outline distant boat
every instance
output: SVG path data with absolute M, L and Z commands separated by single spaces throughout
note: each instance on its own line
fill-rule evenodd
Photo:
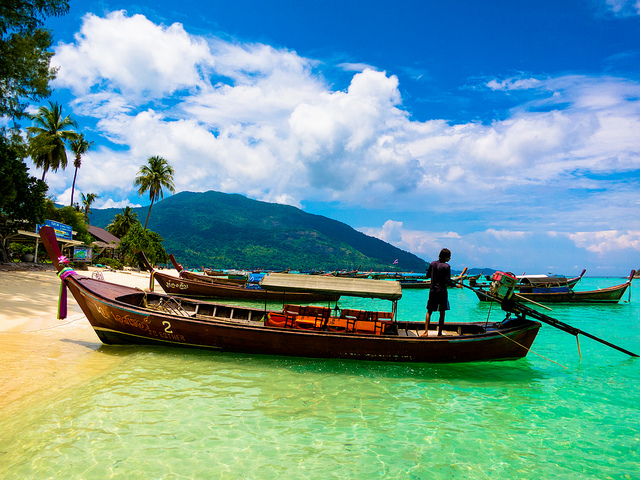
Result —
M 571 278 L 567 278 L 563 276 L 543 275 L 527 275 L 515 276 L 518 281 L 515 287 L 516 291 L 522 293 L 567 293 L 572 290 L 575 285 L 582 279 L 586 271 L 584 268 L 579 276 Z M 471 286 L 482 288 L 487 288 L 489 284 L 480 284 L 475 281 L 470 283 Z M 490 275 L 487 280 L 491 280 Z
M 257 301 L 277 301 L 289 303 L 307 303 L 337 301 L 338 297 L 316 293 L 298 292 L 269 292 L 262 289 L 257 285 L 238 285 L 214 283 L 207 278 L 207 281 L 182 277 L 176 277 L 153 269 L 142 252 L 139 255 L 140 261 L 151 274 L 151 282 L 158 281 L 164 291 L 168 294 L 195 298 L 199 297 L 252 300 Z
M 211 275 L 205 274 L 205 275 L 189 271 L 183 268 L 181 264 L 177 262 L 173 254 L 169 254 L 169 258 L 173 266 L 178 272 L 180 277 L 183 278 L 199 281 L 207 283 L 245 286 L 247 283 L 247 276 L 242 276 L 238 278 L 231 278 L 227 275 Z
M 623 284 L 600 289 L 587 291 L 577 291 L 560 287 L 567 290 L 560 291 L 549 289 L 534 290 L 530 292 L 525 292 L 521 289 L 517 294 L 518 297 L 534 301 L 541 304 L 550 303 L 618 303 L 631 283 L 636 271 L 631 271 L 628 281 Z M 491 299 L 481 293 L 475 292 L 480 301 L 490 301 Z

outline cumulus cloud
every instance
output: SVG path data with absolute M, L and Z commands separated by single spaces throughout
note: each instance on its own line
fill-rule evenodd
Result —
M 640 251 L 640 231 L 627 231 L 609 230 L 611 231 L 587 232 L 579 232 L 567 234 L 568 238 L 575 243 L 577 247 L 586 249 L 587 251 L 603 255 L 612 251 L 621 250 L 631 250 Z
M 92 88 L 100 85 L 127 94 L 137 94 L 146 93 L 153 96 L 166 95 L 183 88 L 196 88 L 204 85 L 203 74 L 213 67 L 213 59 L 205 41 L 186 33 L 182 25 L 176 23 L 169 26 L 156 25 L 142 15 L 127 16 L 125 11 L 116 11 L 102 18 L 89 13 L 85 16 L 81 30 L 75 35 L 75 44 L 60 44 L 56 49 L 52 65 L 60 68 L 55 85 L 70 88 L 78 95 L 88 94 Z
M 381 228 L 371 227 L 359 228 L 361 232 L 380 239 L 399 248 L 413 253 L 424 258 L 428 258 L 437 254 L 443 247 L 448 246 L 462 238 L 457 232 L 451 231 L 446 231 L 436 232 L 407 229 L 403 227 L 403 222 L 391 220 L 387 220 Z

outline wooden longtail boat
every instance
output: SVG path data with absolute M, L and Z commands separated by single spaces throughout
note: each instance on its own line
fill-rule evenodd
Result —
M 518 282 L 516 286 L 516 290 L 536 288 L 538 289 L 545 288 L 553 290 L 554 289 L 566 288 L 571 289 L 581 280 L 587 270 L 584 268 L 579 276 L 571 278 L 567 278 L 563 276 L 547 275 L 526 275 L 514 276 L 517 278 Z M 478 280 L 476 278 L 470 285 L 474 286 Z M 491 274 L 485 277 L 490 282 L 491 280 Z M 478 284 L 477 285 L 482 287 L 482 285 Z
M 238 299 L 261 301 L 278 301 L 284 303 L 305 303 L 338 301 L 339 296 L 304 292 L 270 292 L 256 286 L 230 285 L 214 283 L 209 280 L 205 281 L 176 277 L 153 269 L 142 252 L 139 256 L 140 261 L 151 274 L 151 288 L 153 292 L 154 281 L 158 281 L 162 288 L 167 294 L 184 296 L 194 298 L 200 297 L 213 298 Z
M 173 254 L 169 254 L 169 259 L 181 278 L 216 284 L 237 285 L 245 286 L 247 283 L 247 277 L 239 278 L 231 278 L 215 275 L 200 274 L 193 272 L 184 269 L 182 265 L 178 263 Z
M 560 287 L 560 290 L 551 288 L 546 291 L 535 289 L 529 291 L 521 288 L 517 294 L 518 297 L 544 304 L 547 303 L 618 303 L 631 283 L 636 271 L 632 271 L 628 281 L 623 284 L 595 290 L 587 291 L 576 291 Z M 485 295 L 476 291 L 479 301 L 491 301 L 491 299 Z
M 407 279 L 406 278 L 398 281 L 403 289 L 429 289 L 431 284 L 431 280 L 427 280 Z
M 263 288 L 276 292 L 314 289 L 318 292 L 334 296 L 345 293 L 356 296 L 383 298 L 393 301 L 393 312 L 372 312 L 360 310 L 342 310 L 319 307 L 286 306 L 281 312 L 225 305 L 139 290 L 83 276 L 66 267 L 52 228 L 40 228 L 40 236 L 64 284 L 71 292 L 102 342 L 109 344 L 144 344 L 287 356 L 409 362 L 437 362 L 442 363 L 521 358 L 526 355 L 542 324 L 519 315 L 497 322 L 446 323 L 444 336 L 418 337 L 424 322 L 398 322 L 396 318 L 396 301 L 402 296 L 398 283 L 362 279 L 280 274 L 265 276 L 261 282 Z M 310 284 L 309 279 L 321 280 Z

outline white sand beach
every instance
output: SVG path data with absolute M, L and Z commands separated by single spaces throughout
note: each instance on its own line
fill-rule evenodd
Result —
M 89 380 L 120 360 L 118 356 L 100 354 L 102 344 L 72 296 L 68 295 L 67 306 L 68 310 L 67 319 L 61 320 L 56 319 L 60 285 L 60 281 L 53 270 L 18 271 L 3 269 L 0 264 L 0 377 L 0 415 L 10 414 L 34 402 L 43 402 L 69 388 Z M 149 273 L 105 270 L 91 267 L 88 272 L 78 272 L 88 276 L 101 273 L 106 281 L 145 289 L 149 289 Z M 178 275 L 175 270 L 167 270 L 167 273 Z

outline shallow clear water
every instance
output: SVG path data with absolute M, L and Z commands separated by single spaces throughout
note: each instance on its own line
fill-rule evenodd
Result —
M 522 360 L 448 365 L 401 364 L 221 354 L 189 350 L 131 347 L 102 347 L 95 355 L 118 355 L 124 359 L 105 373 L 49 402 L 0 421 L 0 479 L 42 478 L 89 479 L 116 478 L 187 479 L 245 479 L 500 478 L 640 478 L 640 361 L 581 336 L 579 357 L 575 337 L 548 326 L 543 326 L 530 354 Z M 633 287 L 631 303 L 602 306 L 554 306 L 549 315 L 640 354 L 640 281 Z M 501 311 L 479 303 L 472 291 L 453 290 L 447 319 L 499 320 Z M 423 319 L 427 292 L 407 290 L 399 306 L 400 318 Z M 583 279 L 576 289 L 589 289 L 621 283 L 621 279 Z

